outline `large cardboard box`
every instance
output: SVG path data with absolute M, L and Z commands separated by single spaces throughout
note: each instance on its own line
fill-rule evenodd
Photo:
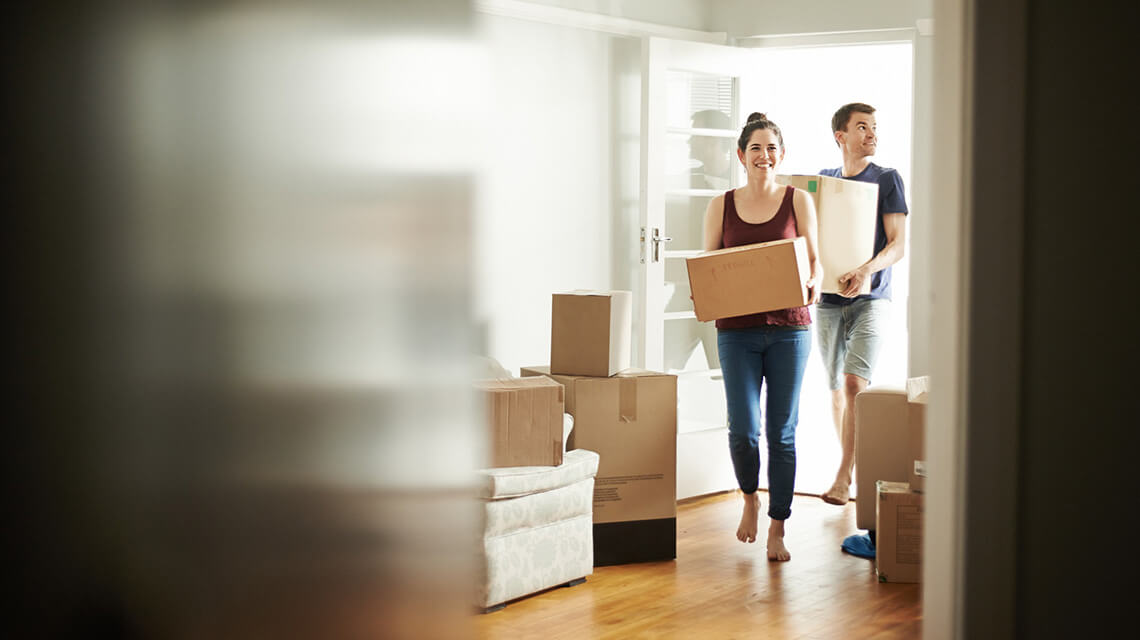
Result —
M 925 488 L 926 468 L 925 442 L 926 438 L 926 413 L 929 389 L 929 376 L 923 376 L 907 379 L 909 442 L 909 451 L 908 458 L 912 461 L 909 477 L 909 484 L 912 491 L 923 492 Z
M 612 377 L 567 376 L 549 373 L 549 367 L 526 367 L 521 370 L 521 376 L 548 376 L 565 386 L 566 411 L 575 418 L 567 448 L 582 448 L 597 452 L 600 457 L 593 502 L 595 566 L 672 559 L 676 557 L 676 453 L 677 431 L 677 376 L 636 369 L 627 369 Z
M 896 482 L 906 482 L 913 467 L 909 446 L 909 411 L 906 390 L 900 386 L 886 385 L 873 385 L 856 396 L 855 409 L 855 434 L 856 524 L 859 529 L 874 530 L 876 525 L 876 482 L 880 480 Z
M 873 257 L 878 200 L 878 184 L 818 175 L 782 175 L 777 177 L 778 182 L 791 185 L 810 193 L 816 205 L 818 224 L 818 247 L 824 275 L 820 290 L 825 293 L 839 293 L 842 289 L 838 281 L 838 277 L 860 266 Z M 871 280 L 867 279 L 859 293 L 865 294 L 870 292 Z
M 562 464 L 565 391 L 562 385 L 548 378 L 478 379 L 474 385 L 483 395 L 487 412 L 490 442 L 490 464 L 492 468 L 519 466 L 556 466 Z
M 922 494 L 911 491 L 907 483 L 879 481 L 877 485 L 876 570 L 879 582 L 916 583 L 921 581 L 924 501 Z
M 576 290 L 552 295 L 551 371 L 559 374 L 607 377 L 629 367 L 632 341 L 632 291 L 608 291 Z
M 810 271 L 805 238 L 795 238 L 708 251 L 686 260 L 694 309 L 698 321 L 706 321 L 808 305 L 808 293 L 805 284 L 810 276 Z

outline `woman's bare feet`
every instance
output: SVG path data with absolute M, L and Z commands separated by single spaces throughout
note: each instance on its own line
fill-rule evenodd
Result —
M 837 479 L 830 489 L 821 495 L 824 502 L 835 505 L 845 505 L 850 501 L 849 485 Z
M 784 544 L 784 521 L 778 520 L 772 520 L 769 525 L 767 544 L 767 556 L 769 561 L 785 562 L 791 560 L 791 555 Z
M 760 502 L 758 493 L 755 492 L 751 494 L 743 494 L 744 504 L 741 520 L 736 535 L 741 542 L 753 543 L 756 539 L 758 528 L 758 519 Z

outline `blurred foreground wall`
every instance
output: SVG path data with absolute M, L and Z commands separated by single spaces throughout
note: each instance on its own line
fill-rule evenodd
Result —
M 95 3 L 65 11 L 35 6 L 7 11 L 2 40 L 7 110 L 4 169 L 7 409 L 3 427 L 7 576 L 1 635 L 8 637 L 235 638 L 451 638 L 466 636 L 476 524 L 469 475 L 480 459 L 465 366 L 471 347 L 468 283 L 475 152 L 455 149 L 455 140 L 478 119 L 480 59 L 472 39 L 468 1 L 366 3 Z

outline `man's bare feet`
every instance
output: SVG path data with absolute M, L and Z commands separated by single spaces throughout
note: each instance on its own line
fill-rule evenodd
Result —
M 836 480 L 832 487 L 821 496 L 824 502 L 835 505 L 845 505 L 850 501 L 849 485 L 838 480 Z
M 769 561 L 785 562 L 791 560 L 791 555 L 784 544 L 784 521 L 772 520 L 769 527 L 767 543 L 767 556 Z
M 744 504 L 741 520 L 736 535 L 741 542 L 754 543 L 756 539 L 758 528 L 758 519 L 760 502 L 758 493 L 755 492 L 751 494 L 743 494 Z

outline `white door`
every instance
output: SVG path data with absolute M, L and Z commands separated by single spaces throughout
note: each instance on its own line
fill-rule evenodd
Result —
M 641 149 L 641 254 L 635 315 L 637 360 L 641 367 L 678 375 L 678 499 L 737 487 L 727 449 L 726 409 L 713 323 L 698 323 L 692 310 L 685 259 L 702 251 L 703 215 L 711 198 L 738 185 L 744 177 L 736 155 L 736 141 L 746 114 L 739 113 L 739 98 L 750 52 L 739 48 L 647 37 L 643 42 L 643 74 Z

